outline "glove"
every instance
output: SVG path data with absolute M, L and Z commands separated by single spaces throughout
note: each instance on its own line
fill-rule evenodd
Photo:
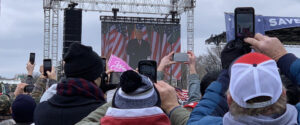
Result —
M 251 52 L 251 49 L 248 43 L 247 45 L 243 40 L 239 39 L 237 39 L 232 41 L 231 41 L 227 43 L 227 44 L 224 48 L 221 53 L 221 58 L 222 68 L 224 69 L 228 69 L 232 62 L 238 58 L 239 57 L 247 53 Z

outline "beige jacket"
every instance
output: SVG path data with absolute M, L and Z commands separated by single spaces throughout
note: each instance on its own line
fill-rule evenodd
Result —
M 105 116 L 107 109 L 112 106 L 112 102 L 107 102 L 109 103 L 106 103 L 99 107 L 94 111 L 92 112 L 86 117 L 76 124 L 77 125 L 100 125 L 100 119 Z

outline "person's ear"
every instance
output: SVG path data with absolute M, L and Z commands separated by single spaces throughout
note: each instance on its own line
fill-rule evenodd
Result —
M 282 91 L 282 95 L 286 96 L 286 90 L 284 88 Z
M 229 108 L 233 100 L 230 94 L 228 92 L 227 97 L 227 102 Z

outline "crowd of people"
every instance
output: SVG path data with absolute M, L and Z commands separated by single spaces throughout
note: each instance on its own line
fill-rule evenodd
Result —
M 175 89 L 168 83 L 164 81 L 164 72 L 167 67 L 175 63 L 172 59 L 173 52 L 162 58 L 157 69 L 157 83 L 153 83 L 148 77 L 141 74 L 136 71 L 130 70 L 123 72 L 118 85 L 110 85 L 103 76 L 109 76 L 112 71 L 105 71 L 104 65 L 102 59 L 89 47 L 76 43 L 72 44 L 68 52 L 64 58 L 64 67 L 65 77 L 57 82 L 55 68 L 43 75 L 43 66 L 40 67 L 41 74 L 38 80 L 34 84 L 32 77 L 35 65 L 30 63 L 27 64 L 28 75 L 25 83 L 19 83 L 12 97 L 4 94 L 0 96 L 0 125 L 28 125 L 32 124 L 39 125 L 129 125 L 190 125 L 213 124 L 236 125 L 254 124 L 257 125 L 294 125 L 300 123 L 300 109 L 298 83 L 300 86 L 300 60 L 293 53 L 288 53 L 282 44 L 277 38 L 256 34 L 254 38 L 247 38 L 242 42 L 233 40 L 227 43 L 221 53 L 222 71 L 211 71 L 204 76 L 201 81 L 196 70 L 196 58 L 193 52 L 188 52 L 189 60 L 187 64 L 189 67 L 188 88 L 188 93 L 189 97 L 187 105 L 180 105 Z M 25 92 L 24 88 L 30 85 L 35 85 L 32 92 Z M 251 49 L 245 49 L 248 45 L 244 43 L 248 43 L 255 52 L 251 52 Z M 282 74 L 284 78 L 289 80 L 282 80 Z

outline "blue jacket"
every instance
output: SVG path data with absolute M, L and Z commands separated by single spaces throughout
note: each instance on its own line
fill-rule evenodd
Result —
M 192 112 L 188 121 L 188 125 L 213 125 L 222 125 L 223 123 L 223 115 L 229 111 L 226 98 L 226 92 L 229 86 L 229 78 L 227 70 L 223 70 L 216 81 L 211 84 L 206 90 L 205 94 L 199 103 Z M 300 85 L 300 61 L 297 57 L 292 54 L 286 54 L 285 56 L 281 57 L 277 64 L 282 73 L 288 77 L 294 83 Z M 298 111 L 298 123 L 300 123 L 300 104 L 299 102 L 296 106 L 296 107 Z

